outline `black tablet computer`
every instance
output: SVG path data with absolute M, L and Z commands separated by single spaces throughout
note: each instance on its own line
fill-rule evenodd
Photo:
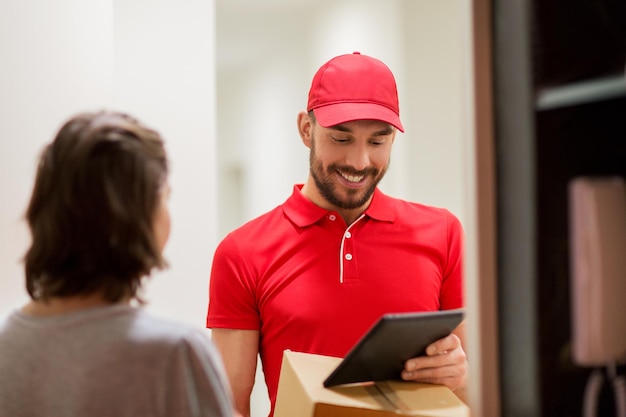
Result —
M 387 314 L 382 316 L 354 346 L 336 368 L 326 379 L 323 383 L 325 387 L 362 382 L 399 379 L 406 360 L 425 354 L 426 347 L 431 343 L 450 334 L 462 320 L 464 315 L 462 309 L 428 312 Z

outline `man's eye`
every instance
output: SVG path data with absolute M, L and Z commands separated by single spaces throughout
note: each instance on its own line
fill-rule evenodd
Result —
M 349 139 L 345 138 L 337 137 L 332 137 L 332 139 L 336 142 L 341 143 L 345 143 L 349 142 Z
M 379 139 L 375 140 L 370 140 L 370 142 L 369 143 L 376 146 L 384 145 L 386 143 L 386 139 Z

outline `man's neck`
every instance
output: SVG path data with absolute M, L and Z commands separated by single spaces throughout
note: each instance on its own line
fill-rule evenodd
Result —
M 300 191 L 306 198 L 318 206 L 324 209 L 337 212 L 340 215 L 347 225 L 350 225 L 359 218 L 371 202 L 371 198 L 364 206 L 354 209 L 345 209 L 336 207 L 327 201 L 320 193 L 314 183 L 314 181 L 310 176 Z

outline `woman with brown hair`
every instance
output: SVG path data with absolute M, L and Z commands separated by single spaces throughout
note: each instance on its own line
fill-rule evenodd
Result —
M 168 163 L 162 139 L 159 134 L 128 115 L 112 112 L 82 113 L 67 121 L 41 155 L 33 191 L 26 215 L 33 241 L 25 256 L 26 285 L 31 301 L 0 322 L 0 416 L 27 416 L 231 416 L 233 412 L 231 395 L 219 355 L 202 330 L 153 316 L 143 311 L 140 292 L 143 280 L 154 270 L 166 267 L 162 252 L 169 236 L 170 222 L 168 207 Z

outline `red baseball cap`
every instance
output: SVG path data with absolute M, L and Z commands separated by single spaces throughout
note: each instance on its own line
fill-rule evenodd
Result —
M 356 52 L 335 57 L 326 63 L 318 70 L 313 79 L 308 98 L 307 112 L 312 110 L 319 124 L 324 127 L 329 127 L 355 120 L 379 120 L 388 123 L 405 132 L 399 117 L 399 105 L 395 79 L 390 69 L 380 60 Z

